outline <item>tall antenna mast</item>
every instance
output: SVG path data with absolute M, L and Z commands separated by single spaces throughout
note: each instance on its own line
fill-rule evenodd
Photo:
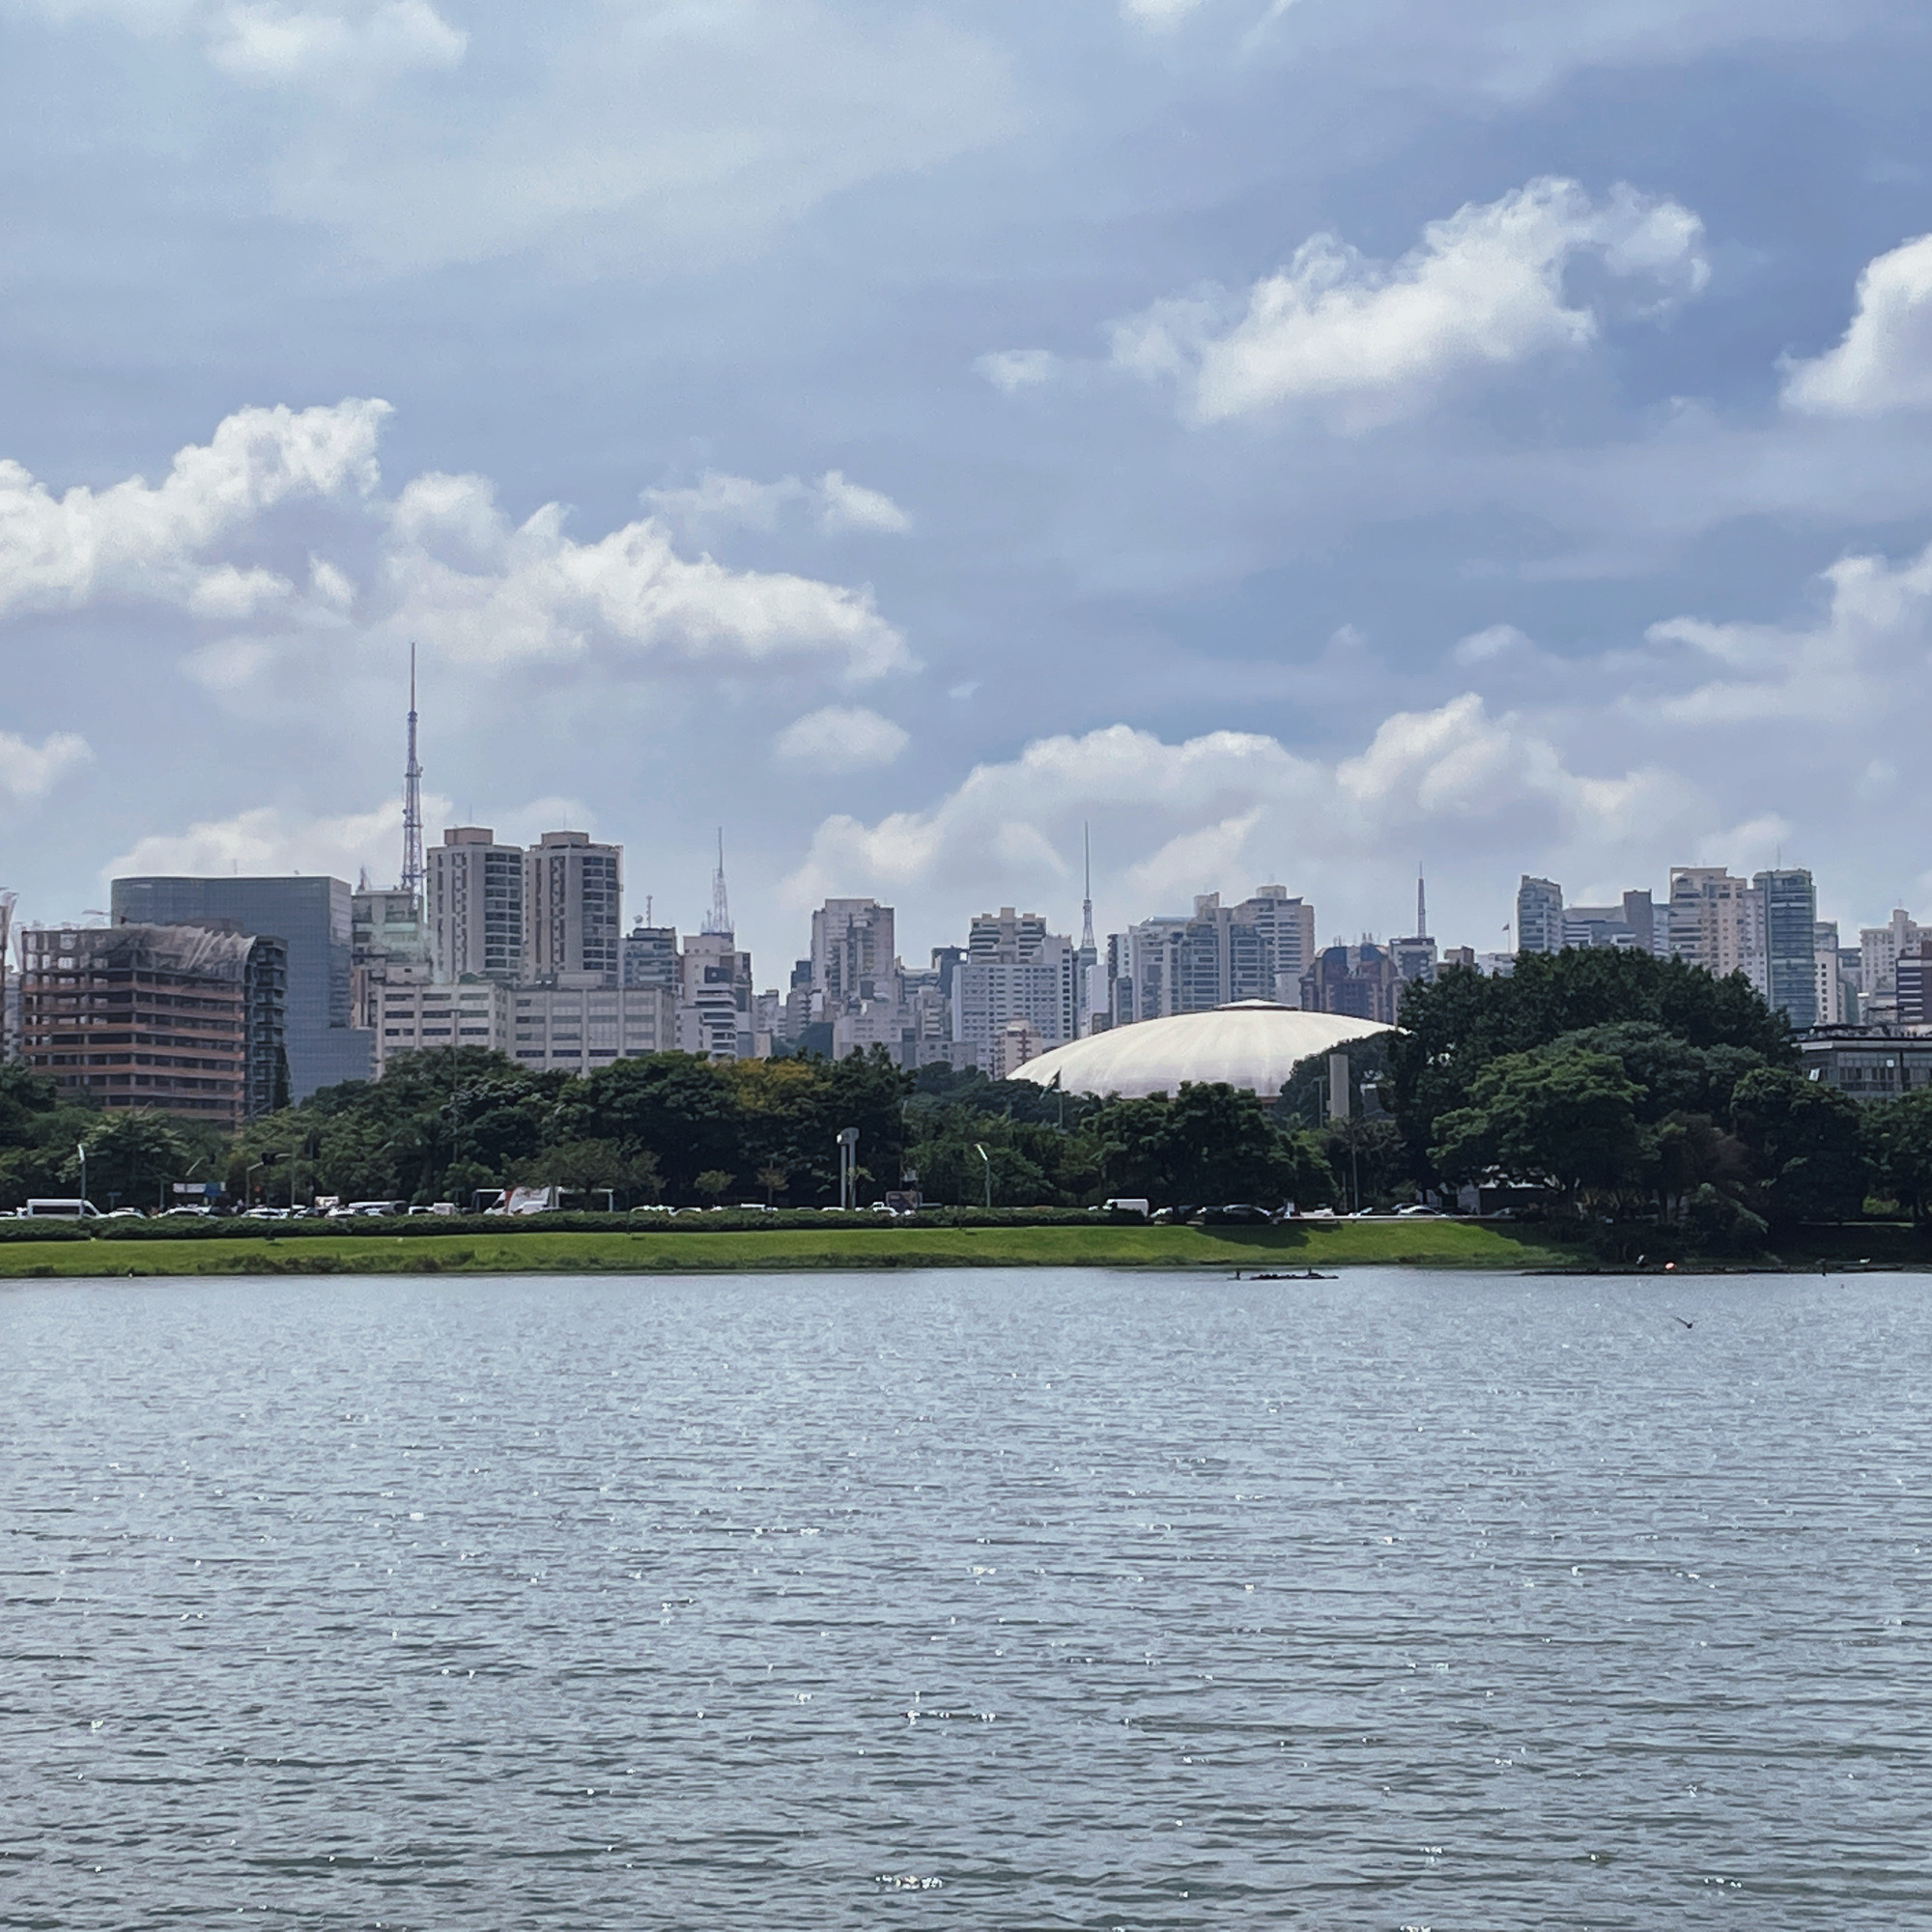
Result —
M 718 836 L 718 861 L 713 883 L 712 907 L 702 929 L 705 934 L 728 935 L 733 931 L 728 904 L 724 863 L 723 832 L 721 827 Z
M 1427 921 L 1425 881 L 1420 867 L 1418 873 L 1417 899 L 1417 938 L 1426 937 L 1429 930 Z
M 422 773 L 417 754 L 418 716 L 416 706 L 415 643 L 411 643 L 410 699 L 407 733 L 407 759 L 404 782 L 404 847 L 400 888 L 420 901 L 424 881 L 423 833 L 420 785 Z
M 1084 870 L 1083 923 L 1082 949 L 1090 954 L 1097 952 L 1094 928 L 1091 888 L 1091 824 L 1083 824 Z

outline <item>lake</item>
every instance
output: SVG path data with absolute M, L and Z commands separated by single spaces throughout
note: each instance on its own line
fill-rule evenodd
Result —
M 1366 1269 L 1316 1284 L 1045 1270 L 822 1277 L 43 1282 L 0 1286 L 0 1925 L 10 1927 L 633 1928 L 1457 1928 L 1895 1927 L 1932 1918 L 1932 1299 L 1924 1277 L 1527 1278 Z

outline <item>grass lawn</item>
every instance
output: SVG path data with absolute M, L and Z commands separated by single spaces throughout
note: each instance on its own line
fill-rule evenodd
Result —
M 1365 1264 L 1509 1268 L 1558 1265 L 1571 1257 L 1526 1229 L 1410 1219 L 1224 1229 L 1109 1226 L 1082 1227 L 796 1229 L 708 1233 L 625 1232 L 389 1236 L 289 1234 L 206 1239 L 18 1242 L 0 1244 L 0 1276 L 210 1275 L 730 1271 L 961 1266 L 1097 1265 L 1120 1267 L 1305 1268 Z

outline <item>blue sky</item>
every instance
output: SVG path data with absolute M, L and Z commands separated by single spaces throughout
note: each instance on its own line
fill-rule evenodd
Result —
M 394 869 L 404 659 L 419 640 L 431 808 L 520 837 L 567 822 L 626 843 L 629 908 L 695 925 L 722 823 L 735 906 L 762 983 L 781 983 L 816 897 L 870 891 L 896 903 L 909 960 L 999 902 L 1078 919 L 1080 825 L 1093 821 L 1099 919 L 1111 925 L 1271 878 L 1315 898 L 1321 937 L 1405 928 L 1420 864 L 1443 941 L 1498 946 L 1520 870 L 1550 873 L 1578 900 L 1662 881 L 1671 863 L 1809 864 L 1827 914 L 1853 924 L 1932 905 L 1918 774 L 1932 676 L 1932 167 L 1921 128 L 1932 52 L 1923 11 L 1871 1 L 1063 0 L 1057 7 L 772 0 L 0 0 L 0 819 L 26 917 L 80 914 L 115 869 Z

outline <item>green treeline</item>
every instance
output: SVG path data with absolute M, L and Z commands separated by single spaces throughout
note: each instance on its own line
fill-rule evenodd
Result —
M 599 1205 L 822 1207 L 837 1204 L 838 1130 L 858 1127 L 862 1206 L 913 1179 L 928 1201 L 963 1207 L 1080 1208 L 1121 1195 L 1172 1204 L 1394 1205 L 1432 1187 L 1510 1188 L 1556 1219 L 1671 1227 L 1690 1246 L 1749 1248 L 1804 1224 L 1851 1220 L 1871 1209 L 1932 1218 L 1932 1091 L 1866 1107 L 1801 1076 L 1787 1028 L 1746 980 L 1632 952 L 1593 951 L 1523 957 L 1509 980 L 1454 968 L 1407 998 L 1403 1030 L 1350 1049 L 1357 1106 L 1349 1122 L 1325 1122 L 1326 1058 L 1298 1066 L 1273 1105 L 1225 1087 L 1187 1086 L 1169 1100 L 1079 1096 L 932 1066 L 909 1076 L 881 1054 L 717 1064 L 676 1053 L 617 1062 L 586 1077 L 529 1069 L 480 1048 L 423 1052 L 397 1060 L 382 1082 L 334 1087 L 228 1138 L 150 1112 L 102 1113 L 59 1099 L 50 1084 L 16 1066 L 0 1067 L 0 1205 L 77 1191 L 82 1146 L 92 1200 L 153 1208 L 176 1179 L 220 1179 L 233 1198 L 451 1201 L 467 1207 L 477 1189 L 553 1183 Z

